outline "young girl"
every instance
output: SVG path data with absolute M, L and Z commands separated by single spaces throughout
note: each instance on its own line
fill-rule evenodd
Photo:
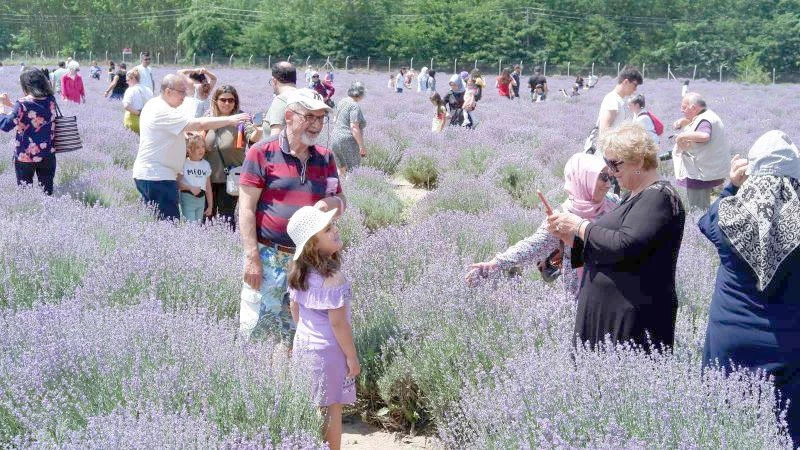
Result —
M 304 206 L 292 215 L 287 226 L 287 232 L 297 247 L 289 270 L 288 279 L 291 312 L 297 327 L 293 347 L 293 357 L 302 364 L 307 364 L 315 384 L 313 395 L 325 414 L 324 439 L 332 450 L 338 450 L 341 445 L 342 423 L 342 405 L 355 403 L 356 397 L 355 378 L 360 372 L 360 365 L 353 339 L 351 324 L 351 296 L 350 285 L 340 270 L 342 244 L 337 226 L 331 222 L 338 209 L 325 212 L 311 206 Z
M 463 110 L 463 120 L 462 127 L 471 128 L 474 126 L 474 118 L 473 113 L 477 104 L 475 99 L 477 91 L 477 87 L 473 78 L 467 78 L 467 88 L 465 92 Z
M 389 74 L 389 80 L 388 78 L 387 88 L 392 91 L 394 92 L 396 88 L 395 77 L 395 75 L 393 74 Z
M 447 115 L 447 110 L 445 104 L 439 93 L 434 93 L 430 98 L 431 102 L 436 108 L 434 117 L 432 121 L 432 125 L 431 130 L 434 132 L 438 132 L 442 131 Z
M 496 81 L 496 85 L 498 92 L 501 97 L 505 97 L 509 99 L 513 99 L 511 92 L 511 88 L 516 85 L 515 81 L 511 76 L 509 69 L 503 69 L 500 76 L 497 77 Z
M 187 159 L 184 165 L 183 174 L 179 176 L 178 181 L 180 191 L 180 204 L 181 212 L 185 220 L 189 222 L 201 221 L 203 217 L 212 215 L 213 195 L 210 179 L 211 169 L 209 162 L 203 159 L 205 152 L 204 138 L 200 134 L 192 133 L 187 136 Z

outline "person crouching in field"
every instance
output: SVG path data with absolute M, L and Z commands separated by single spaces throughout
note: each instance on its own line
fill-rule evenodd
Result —
M 360 365 L 353 339 L 351 324 L 351 287 L 341 270 L 341 250 L 343 245 L 337 227 L 332 221 L 337 212 L 336 207 L 326 213 L 312 206 L 304 206 L 295 212 L 288 222 L 287 231 L 296 247 L 288 277 L 291 315 L 297 327 L 293 347 L 293 357 L 301 364 L 307 365 L 309 371 L 312 375 L 314 400 L 322 407 L 325 415 L 323 435 L 330 449 L 338 450 L 341 445 L 342 423 L 342 404 L 355 404 L 356 398 L 355 378 L 360 374 Z

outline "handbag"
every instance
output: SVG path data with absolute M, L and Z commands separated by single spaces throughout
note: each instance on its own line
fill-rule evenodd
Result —
M 76 116 L 63 116 L 57 102 L 54 99 L 56 115 L 52 123 L 53 129 L 53 153 L 61 153 L 74 151 L 82 148 L 82 142 L 79 134 Z
M 226 174 L 226 193 L 231 196 L 239 196 L 239 191 L 240 178 L 242 171 L 242 166 L 237 166 L 229 165 L 224 161 L 223 153 L 218 144 L 218 134 L 215 138 L 215 142 L 217 142 L 217 150 L 221 161 L 222 161 L 224 173 Z M 245 144 L 245 153 L 249 146 L 249 142 Z
M 537 263 L 537 267 L 543 280 L 548 283 L 554 281 L 562 274 L 563 252 L 563 243 L 558 248 L 553 251 L 546 259 Z

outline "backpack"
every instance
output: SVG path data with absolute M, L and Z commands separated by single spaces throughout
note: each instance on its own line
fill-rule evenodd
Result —
M 655 132 L 658 136 L 662 135 L 664 131 L 664 126 L 662 122 L 652 113 L 648 111 L 639 114 L 647 114 L 651 119 L 653 121 Z

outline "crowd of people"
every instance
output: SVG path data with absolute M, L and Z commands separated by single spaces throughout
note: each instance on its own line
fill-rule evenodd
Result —
M 674 344 L 678 304 L 676 270 L 688 210 L 701 210 L 700 230 L 717 248 L 720 260 L 706 334 L 704 366 L 742 366 L 770 373 L 786 399 L 800 399 L 800 305 L 793 290 L 800 282 L 792 269 L 800 259 L 800 152 L 788 136 L 777 130 L 764 134 L 744 157 L 731 158 L 723 121 L 697 92 L 684 91 L 679 108 L 683 117 L 671 123 L 673 148 L 667 155 L 657 150 L 665 125 L 647 109 L 645 96 L 637 92 L 645 81 L 638 70 L 626 66 L 600 104 L 597 118 L 583 148 L 568 160 L 564 169 L 566 201 L 555 210 L 542 198 L 547 215 L 534 234 L 488 260 L 471 265 L 465 277 L 469 285 L 527 264 L 537 266 L 544 280 L 562 279 L 566 296 L 576 302 L 575 344 L 596 348 L 629 341 L 647 351 L 668 351 Z M 341 438 L 341 406 L 355 401 L 355 378 L 361 371 L 350 328 L 351 293 L 341 270 L 341 242 L 335 220 L 348 208 L 340 180 L 367 156 L 364 131 L 367 123 L 361 107 L 368 92 L 358 80 L 334 103 L 333 72 L 306 71 L 306 85 L 297 86 L 297 69 L 286 60 L 271 66 L 273 99 L 259 124 L 241 110 L 238 92 L 206 68 L 182 69 L 163 77 L 156 96 L 149 55 L 143 53 L 140 65 L 128 71 L 126 65 L 110 66 L 107 97 L 122 100 L 124 126 L 140 136 L 132 174 L 136 189 L 161 219 L 195 221 L 222 218 L 241 234 L 245 255 L 238 335 L 245 341 L 273 335 L 306 364 L 319 384 L 314 396 L 326 413 L 325 440 L 336 449 Z M 47 194 L 52 194 L 56 164 L 52 128 L 57 94 L 76 103 L 86 101 L 77 61 L 66 61 L 50 75 L 41 69 L 27 69 L 19 75 L 24 97 L 14 102 L 3 93 L 0 102 L 12 111 L 0 116 L 0 130 L 16 130 L 15 168 L 18 184 L 32 184 L 35 175 Z M 441 131 L 446 124 L 470 129 L 478 124 L 475 114 L 487 84 L 479 70 L 452 74 L 445 95 L 437 93 L 434 70 L 401 68 L 390 76 L 389 87 L 400 95 L 416 86 L 435 107 L 432 131 Z M 521 67 L 515 66 L 496 77 L 497 95 L 514 100 L 520 97 Z M 537 66 L 528 81 L 531 102 L 546 101 L 549 91 L 547 79 Z M 787 421 L 793 438 L 800 443 L 800 408 L 789 402 Z M 658 174 L 659 164 L 672 159 L 675 185 Z M 331 121 L 330 149 L 318 144 L 324 126 Z M 579 74 L 571 94 L 588 87 Z M 89 72 L 99 80 L 100 69 L 94 62 Z M 717 199 L 711 198 L 727 178 L 728 182 Z

